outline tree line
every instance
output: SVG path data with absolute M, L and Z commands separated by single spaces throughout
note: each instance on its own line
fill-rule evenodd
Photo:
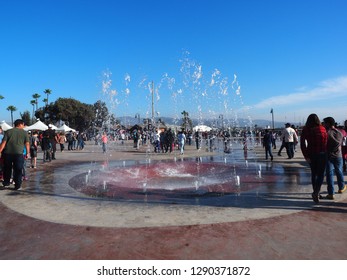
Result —
M 100 100 L 93 104 L 86 104 L 72 98 L 58 98 L 56 101 L 49 103 L 49 96 L 53 91 L 49 89 L 44 90 L 45 97 L 42 101 L 44 102 L 43 106 L 39 107 L 39 99 L 41 95 L 37 93 L 33 94 L 30 103 L 32 106 L 32 113 L 27 110 L 20 114 L 21 119 L 28 125 L 35 123 L 39 119 L 47 124 L 50 123 L 55 124 L 64 122 L 63 123 L 79 131 L 84 131 L 94 129 L 100 129 L 105 128 L 106 125 L 113 126 L 119 123 L 115 118 L 113 114 L 110 114 L 105 102 L 100 101 Z M 13 127 L 13 112 L 17 111 L 17 108 L 13 105 L 11 105 L 6 108 L 11 114 L 11 121 Z M 5 98 L 4 96 L 0 95 L 0 100 Z

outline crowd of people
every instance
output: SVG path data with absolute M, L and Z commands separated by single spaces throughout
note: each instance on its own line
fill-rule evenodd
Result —
M 296 145 L 300 143 L 301 152 L 311 168 L 312 198 L 317 204 L 320 199 L 335 199 L 334 175 L 336 177 L 338 189 L 336 193 L 343 193 L 346 189 L 343 172 L 346 172 L 347 150 L 347 121 L 339 128 L 332 117 L 325 117 L 322 123 L 315 113 L 308 116 L 305 126 L 300 133 L 292 124 L 286 122 L 284 130 L 279 135 L 266 128 L 261 135 L 262 143 L 265 150 L 265 159 L 273 161 L 274 157 L 272 151 L 276 146 L 278 135 L 282 144 L 276 155 L 281 156 L 282 149 L 286 149 L 288 159 L 293 159 L 296 151 Z M 37 168 L 37 158 L 39 146 L 42 150 L 42 163 L 49 162 L 56 159 L 57 145 L 63 153 L 67 144 L 67 151 L 78 150 L 83 150 L 87 138 L 85 133 L 78 133 L 73 131 L 63 132 L 55 131 L 50 124 L 46 131 L 32 131 L 28 133 L 24 130 L 24 122 L 19 119 L 14 122 L 14 128 L 8 130 L 3 135 L 0 127 L 0 151 L 1 155 L 0 168 L 4 187 L 8 186 L 13 182 L 16 190 L 20 188 L 23 180 L 26 180 L 26 160 L 30 158 L 30 168 Z M 206 140 L 206 149 L 214 150 L 214 141 L 218 137 L 224 140 L 224 152 L 228 154 L 231 138 L 229 132 L 223 131 L 217 135 L 213 132 L 203 132 L 199 130 L 192 132 L 182 129 L 176 133 L 172 129 L 168 128 L 151 133 L 137 129 L 112 137 L 105 132 L 103 132 L 95 137 L 95 142 L 101 144 L 103 153 L 107 152 L 107 145 L 110 140 L 120 139 L 123 144 L 126 139 L 132 139 L 137 150 L 148 141 L 153 145 L 155 153 L 171 153 L 175 148 L 183 155 L 187 144 L 192 146 L 194 139 L 196 149 L 201 150 L 202 141 Z M 324 197 L 320 194 L 324 178 L 326 178 L 328 194 Z M 247 150 L 247 133 L 243 133 L 243 139 L 244 149 Z
M 311 182 L 313 190 L 312 197 L 315 203 L 319 203 L 319 199 L 335 199 L 334 176 L 336 176 L 338 189 L 337 193 L 342 193 L 346 191 L 343 172 L 346 172 L 347 150 L 347 121 L 345 121 L 344 126 L 337 126 L 333 117 L 328 117 L 324 118 L 322 123 L 316 114 L 311 114 L 308 117 L 299 137 L 297 128 L 289 123 L 286 123 L 280 137 L 282 143 L 277 156 L 282 156 L 281 152 L 285 148 L 289 159 L 293 159 L 296 150 L 296 146 L 300 141 L 300 147 L 303 155 L 310 167 L 311 171 Z M 275 141 L 276 137 L 272 131 L 266 128 L 263 138 L 263 146 L 265 150 L 265 155 L 266 161 L 270 156 L 271 162 L 273 159 L 272 148 L 276 149 Z M 328 195 L 324 196 L 320 194 L 324 178 L 326 179 Z
M 206 148 L 206 151 L 214 152 L 217 148 L 216 143 L 217 139 L 223 141 L 224 151 L 226 153 L 230 153 L 233 138 L 228 130 L 212 131 L 214 130 L 204 131 L 197 129 L 195 131 L 187 130 L 182 128 L 175 131 L 170 128 L 163 128 L 161 129 L 156 129 L 155 133 L 150 133 L 137 129 L 133 130 L 128 139 L 132 139 L 134 142 L 134 147 L 138 150 L 141 145 L 145 145 L 149 140 L 152 145 L 154 153 L 171 153 L 178 150 L 182 156 L 187 145 L 190 146 L 194 145 L 197 150 L 201 150 L 202 147 Z M 252 139 L 244 130 L 238 137 L 242 142 L 247 150 L 247 138 Z
M 288 159 L 294 158 L 296 147 L 299 141 L 298 132 L 297 128 L 289 123 L 286 123 L 284 128 L 281 132 L 279 137 L 281 141 L 281 145 L 278 152 L 278 156 L 282 156 L 281 151 L 286 148 Z M 272 149 L 276 149 L 276 143 L 278 135 L 269 129 L 265 129 L 262 142 L 263 146 L 265 149 L 265 155 L 266 161 L 270 156 L 271 162 L 273 159 Z
M 0 161 L 0 177 L 2 177 L 3 183 L 3 187 L 7 187 L 13 182 L 15 186 L 14 189 L 17 190 L 21 187 L 23 180 L 27 180 L 26 171 L 27 165 L 27 160 L 30 159 L 30 168 L 37 169 L 37 159 L 39 147 L 42 151 L 42 163 L 49 162 L 56 159 L 57 146 L 58 144 L 62 153 L 65 149 L 65 144 L 67 144 L 69 150 L 83 150 L 87 136 L 83 133 L 77 133 L 73 131 L 63 132 L 55 131 L 50 124 L 47 130 L 43 131 L 24 131 L 25 125 L 23 120 L 17 119 L 14 123 L 14 128 L 8 130 L 4 134 L 0 126 L 0 152 L 1 156 Z

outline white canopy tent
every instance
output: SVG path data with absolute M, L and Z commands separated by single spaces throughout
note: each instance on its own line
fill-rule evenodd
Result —
M 67 132 L 71 131 L 76 132 L 76 130 L 71 128 L 65 124 L 60 127 L 55 130 L 58 131 Z
M 30 126 L 25 127 L 24 130 L 28 131 L 32 131 L 37 130 L 43 131 L 48 129 L 48 126 L 44 124 L 44 123 L 39 120 L 38 121 Z
M 4 131 L 5 131 L 12 128 L 10 125 L 9 125 L 4 121 L 3 120 L 0 124 L 0 125 L 3 130 Z
M 205 125 L 198 125 L 194 127 L 193 130 L 194 131 L 200 130 L 202 132 L 208 132 L 212 130 L 212 128 Z
M 52 124 L 49 124 L 48 127 L 51 127 L 52 130 L 57 130 L 58 128 L 58 127 Z

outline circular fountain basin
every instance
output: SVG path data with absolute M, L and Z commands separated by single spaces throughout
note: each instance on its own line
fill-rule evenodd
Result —
M 241 163 L 228 164 L 220 162 L 207 161 L 203 162 L 199 160 L 187 160 L 183 161 L 162 161 L 148 164 L 139 164 L 128 166 L 120 166 L 108 167 L 104 169 L 89 171 L 75 176 L 70 179 L 69 184 L 75 189 L 89 196 L 113 199 L 136 200 L 156 201 L 165 202 L 177 202 L 195 197 L 204 198 L 209 198 L 231 194 L 235 194 L 257 188 L 261 180 L 255 168 L 247 164 Z

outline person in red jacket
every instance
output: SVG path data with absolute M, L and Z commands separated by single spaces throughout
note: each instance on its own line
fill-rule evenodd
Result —
M 305 159 L 309 163 L 311 170 L 311 181 L 313 189 L 312 197 L 315 203 L 319 203 L 319 199 L 321 187 L 323 182 L 327 161 L 327 144 L 328 136 L 327 132 L 325 128 L 321 123 L 319 117 L 315 114 L 310 114 L 307 119 L 306 123 L 302 131 L 300 139 L 300 144 L 301 150 Z

